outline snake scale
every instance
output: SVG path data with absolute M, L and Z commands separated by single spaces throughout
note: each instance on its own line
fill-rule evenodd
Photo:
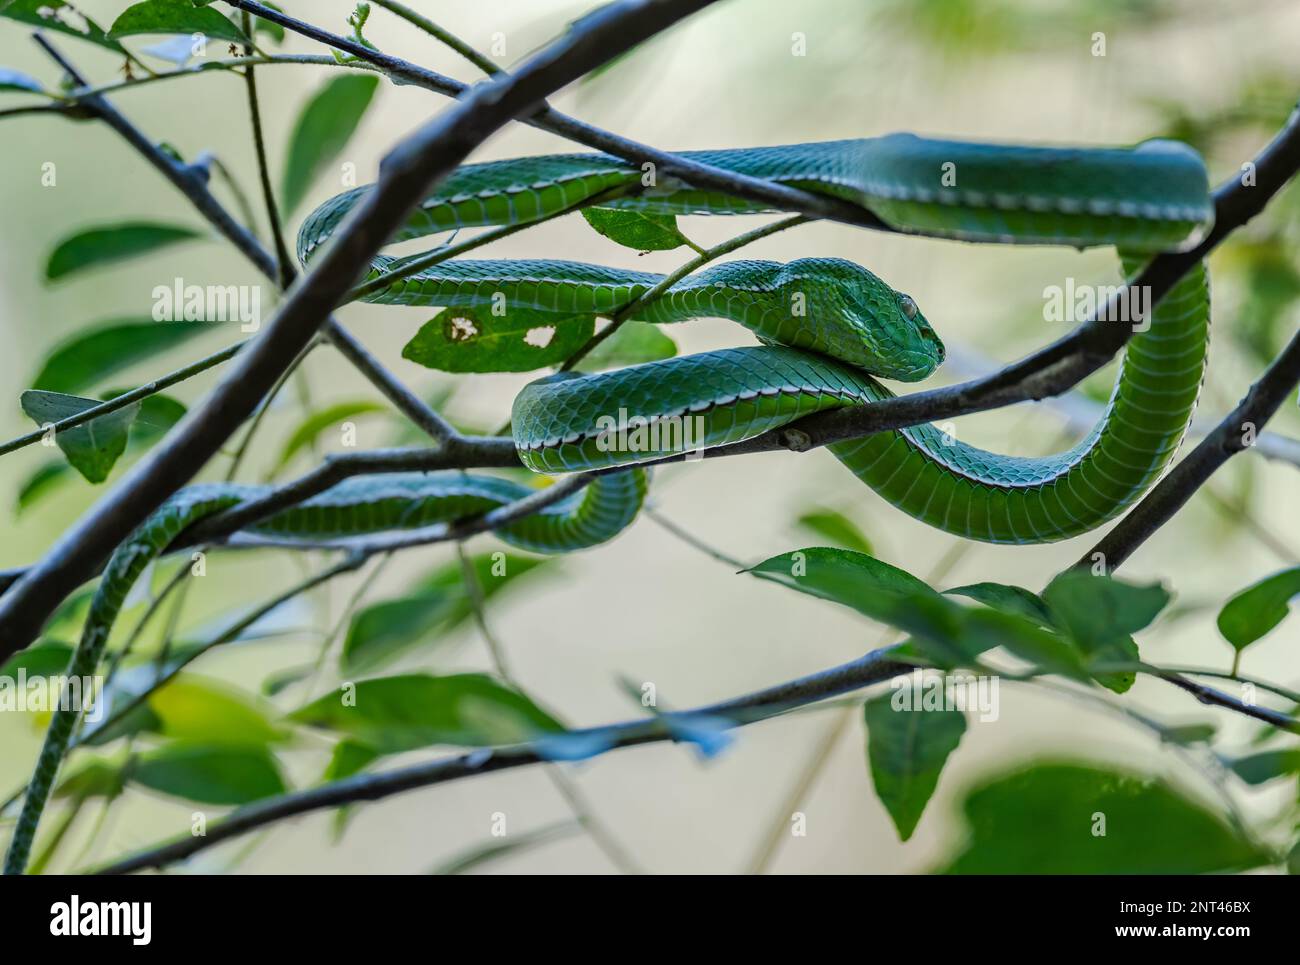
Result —
M 838 259 L 809 257 L 785 265 L 742 259 L 679 280 L 635 315 L 654 324 L 723 316 L 748 327 L 763 344 L 653 362 L 588 375 L 556 374 L 526 385 L 513 403 L 512 432 L 523 464 L 545 474 L 637 464 L 668 454 L 662 444 L 634 449 L 602 444 L 601 421 L 625 412 L 654 423 L 689 417 L 699 426 L 692 448 L 738 442 L 816 411 L 880 401 L 892 394 L 877 378 L 916 382 L 943 362 L 943 345 L 914 301 L 859 265 Z M 897 134 L 879 138 L 749 149 L 683 152 L 691 160 L 845 200 L 863 207 L 897 230 L 960 240 L 1020 244 L 1116 247 L 1127 278 L 1158 252 L 1192 247 L 1213 222 L 1213 206 L 1203 162 L 1189 146 L 1157 139 L 1129 148 L 1054 148 L 965 143 Z M 908 515 L 961 537 L 998 543 L 1047 543 L 1087 532 L 1125 511 L 1166 468 L 1188 427 L 1199 392 L 1208 348 L 1209 298 L 1205 266 L 1197 265 L 1160 301 L 1128 344 L 1107 411 L 1090 434 L 1066 452 L 1044 457 L 1011 457 L 969 446 L 926 424 L 831 445 L 830 450 L 854 475 Z M 464 228 L 535 221 L 588 203 L 655 214 L 754 214 L 769 210 L 761 204 L 667 179 L 655 182 L 642 167 L 599 154 L 565 154 L 462 166 L 410 216 L 393 242 Z M 471 308 L 503 297 L 508 305 L 560 321 L 578 314 L 612 315 L 664 280 L 658 275 L 557 260 L 453 260 L 415 272 L 364 297 L 377 303 Z M 514 501 L 532 490 L 510 481 L 456 472 L 355 478 L 254 528 L 284 537 L 344 536 L 455 519 Z M 194 521 L 258 495 L 258 487 L 206 483 L 180 491 L 114 553 L 95 596 L 69 673 L 93 673 L 123 598 L 148 563 Z M 636 518 L 647 488 L 643 469 L 601 475 L 582 492 L 497 532 L 506 541 L 540 552 L 564 552 L 609 540 Z M 6 871 L 21 871 L 75 723 L 75 712 L 56 711 L 6 859 Z M 309 261 L 367 188 L 342 193 L 309 214 L 298 234 L 299 257 Z M 400 267 L 402 260 L 379 255 L 368 277 Z

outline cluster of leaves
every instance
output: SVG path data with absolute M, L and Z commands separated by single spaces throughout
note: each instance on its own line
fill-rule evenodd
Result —
M 937 591 L 912 574 L 876 559 L 859 527 L 836 510 L 821 508 L 802 514 L 798 524 L 849 548 L 810 547 L 770 558 L 748 570 L 752 575 L 846 607 L 907 635 L 889 656 L 926 668 L 930 684 L 934 674 L 966 668 L 1016 681 L 1052 674 L 1085 686 L 1096 684 L 1118 693 L 1126 693 L 1143 667 L 1135 638 L 1165 611 L 1171 596 L 1161 585 L 1137 585 L 1082 571 L 1063 572 L 1040 595 L 1019 586 L 986 582 Z M 1079 762 L 1046 761 L 985 782 L 967 794 L 965 809 L 972 835 L 946 870 L 967 873 L 1214 871 L 1276 863 L 1278 857 L 1172 786 Z M 904 841 L 912 835 L 950 757 L 967 731 L 966 710 L 943 701 L 941 680 L 934 704 L 920 697 L 901 705 L 889 691 L 866 702 L 867 756 L 876 792 Z M 1237 662 L 1241 652 L 1277 627 L 1289 613 L 1289 601 L 1300 594 L 1299 566 L 1273 575 L 1235 594 L 1221 609 L 1217 623 Z M 1284 748 L 1216 758 L 1248 785 L 1257 785 L 1300 775 L 1300 747 L 1289 744 Z M 1209 744 L 1216 730 L 1209 724 L 1167 726 L 1136 716 L 1164 742 L 1187 747 Z M 986 660 L 1000 651 L 1022 667 L 1014 672 L 992 669 Z M 1108 830 L 1094 837 L 1088 823 L 1098 811 L 1108 816 Z M 1277 730 L 1269 727 L 1260 739 L 1277 738 Z

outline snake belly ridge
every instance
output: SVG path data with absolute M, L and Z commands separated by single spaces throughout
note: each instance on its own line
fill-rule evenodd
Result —
M 529 384 L 514 401 L 512 428 L 522 463 L 540 473 L 632 466 L 628 471 L 601 475 L 581 492 L 496 532 L 506 541 L 537 552 L 566 552 L 609 540 L 635 519 L 646 493 L 645 471 L 634 466 L 667 453 L 653 446 L 632 451 L 601 445 L 600 422 L 623 411 L 658 423 L 686 415 L 703 427 L 691 445 L 704 448 L 742 440 L 819 410 L 880 401 L 891 394 L 875 377 L 916 382 L 943 361 L 943 346 L 914 301 L 858 265 L 838 259 L 808 258 L 787 264 L 736 260 L 683 279 L 641 309 L 638 319 L 665 324 L 703 316 L 728 317 L 750 328 L 763 344 L 664 360 L 596 374 L 550 376 Z M 873 139 L 685 153 L 686 158 L 853 202 L 902 231 L 970 241 L 1117 248 L 1127 278 L 1158 252 L 1190 248 L 1213 222 L 1213 206 L 1201 157 L 1183 144 L 1160 140 L 1120 149 L 1044 148 L 951 142 L 900 134 Z M 909 515 L 961 537 L 999 543 L 1049 542 L 1084 533 L 1125 511 L 1165 469 L 1187 429 L 1199 392 L 1208 344 L 1209 286 L 1201 263 L 1174 286 L 1128 343 L 1109 406 L 1092 433 L 1068 451 L 1048 457 L 1011 457 L 968 446 L 925 424 L 831 445 L 831 452 L 858 478 Z M 567 154 L 462 166 L 412 214 L 393 242 L 465 227 L 525 223 L 596 200 L 603 206 L 673 214 L 752 214 L 769 210 L 753 202 L 671 181 L 645 186 L 643 169 L 607 155 Z M 368 302 L 471 307 L 504 293 L 509 305 L 562 317 L 613 313 L 661 281 L 660 276 L 566 261 L 447 261 L 366 295 Z M 485 512 L 534 491 L 505 479 L 446 472 L 357 477 L 250 528 L 283 538 L 337 537 L 433 524 Z M 259 496 L 264 487 L 203 483 L 178 492 L 114 552 L 98 588 L 68 674 L 93 674 L 127 592 L 150 562 L 196 521 Z M 5 870 L 21 871 L 79 713 L 73 709 L 55 712 L 12 839 Z M 308 216 L 298 233 L 298 256 L 307 262 L 367 188 L 359 188 L 331 199 Z M 402 261 L 380 255 L 370 269 L 372 279 Z

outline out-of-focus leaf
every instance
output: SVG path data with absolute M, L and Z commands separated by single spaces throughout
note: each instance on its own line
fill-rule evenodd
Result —
M 1242 780 L 1251 785 L 1260 785 L 1278 778 L 1293 776 L 1300 772 L 1300 749 L 1290 748 L 1261 752 L 1231 761 L 1231 768 Z
M 50 254 L 45 271 L 47 281 L 64 278 L 91 268 L 120 262 L 185 241 L 201 237 L 200 232 L 181 226 L 142 222 L 124 222 L 79 231 L 63 239 Z
M 865 709 L 868 760 L 876 792 L 894 822 L 901 840 L 906 841 L 911 837 L 935 788 L 948 757 L 957 747 L 967 727 L 964 711 L 944 709 L 925 710 L 920 706 L 904 707 L 895 699 L 907 691 L 896 690 L 866 702 Z M 920 704 L 920 694 L 912 694 L 916 704 Z
M 41 94 L 45 92 L 39 81 L 27 74 L 10 68 L 0 67 L 0 91 L 17 91 Z
M 77 393 L 102 383 L 110 376 L 132 365 L 175 348 L 191 338 L 208 330 L 202 325 L 183 322 L 162 322 L 115 319 L 98 323 L 59 343 L 46 357 L 40 371 L 31 384 L 32 388 L 65 393 Z
M 55 798 L 84 798 L 97 797 L 114 798 L 120 793 L 124 785 L 122 769 L 119 764 L 100 758 L 92 758 L 71 771 L 60 780 L 54 792 Z
M 632 209 L 589 207 L 581 210 L 582 215 L 595 231 L 618 244 L 639 251 L 670 250 L 690 244 L 678 229 L 675 215 L 651 214 Z
M 340 659 L 341 670 L 345 675 L 373 669 L 394 659 L 424 641 L 449 633 L 472 615 L 472 605 L 462 581 L 462 569 L 458 561 L 439 568 L 419 583 L 408 596 L 375 604 L 358 612 L 351 621 Z M 546 558 L 503 554 L 499 556 L 484 554 L 472 558 L 471 562 L 487 601 L 518 578 L 549 562 Z
M 17 677 L 20 670 L 29 678 L 54 676 L 65 673 L 71 660 L 73 649 L 70 645 L 59 641 L 42 640 L 13 655 L 0 666 L 0 677 L 12 680 Z
M 218 805 L 242 805 L 259 799 L 284 793 L 286 789 L 277 760 L 264 746 L 211 745 L 180 742 L 166 745 L 141 755 L 129 773 L 131 782 L 159 792 L 197 802 Z
M 1097 663 L 1136 663 L 1139 659 L 1138 647 L 1131 635 L 1148 626 L 1170 601 L 1169 593 L 1159 584 L 1139 586 L 1071 569 L 1053 579 L 1043 593 L 1056 625 L 1069 634 L 1086 658 Z M 1116 693 L 1126 692 L 1137 678 L 1134 670 L 1097 673 L 1096 680 Z
M 264 35 L 276 43 L 283 43 L 285 36 L 285 30 L 280 24 L 258 17 L 253 17 L 253 35 Z M 263 1 L 263 5 L 278 12 L 284 12 L 278 4 Z
M 1045 762 L 988 780 L 970 791 L 962 805 L 970 833 L 944 871 L 962 874 L 1191 874 L 1245 870 L 1268 863 L 1272 856 L 1233 831 L 1220 817 L 1167 784 L 1088 764 Z
M 384 406 L 368 399 L 340 402 L 310 414 L 296 427 L 282 448 L 276 467 L 278 469 L 284 467 L 299 451 L 314 444 L 322 432 L 338 424 L 360 415 L 386 411 Z
M 324 782 L 340 780 L 358 773 L 383 755 L 367 745 L 348 739 L 343 739 L 334 746 L 331 759 L 322 776 Z
M 558 721 L 522 694 L 483 674 L 464 674 L 440 677 L 418 674 L 374 678 L 343 686 L 339 693 L 327 695 L 289 715 L 296 722 L 337 731 L 381 752 L 392 753 L 438 744 L 478 746 L 518 743 L 549 732 L 564 730 Z
M 675 342 L 655 324 L 630 320 L 623 323 L 615 333 L 597 346 L 577 364 L 577 371 L 592 372 L 633 365 L 675 357 L 679 351 Z
M 1038 595 L 1019 586 L 989 582 L 984 582 L 947 589 L 943 592 L 948 595 L 962 596 L 984 604 L 995 609 L 1025 617 L 1042 626 L 1052 626 L 1052 618 L 1045 603 Z
M 137 402 L 80 425 L 54 433 L 54 440 L 72 465 L 91 483 L 100 483 L 106 478 L 117 460 L 126 449 L 130 427 L 141 408 Z M 28 390 L 21 394 L 20 403 L 25 413 L 41 427 L 55 423 L 98 405 L 99 401 L 61 393 Z
M 1199 743 L 1208 743 L 1215 737 L 1216 729 L 1213 724 L 1190 724 L 1178 726 L 1163 727 L 1160 732 L 1160 737 L 1163 742 L 1187 746 Z
M 216 10 L 195 5 L 191 0 L 145 0 L 129 7 L 120 14 L 110 28 L 109 35 L 114 39 L 145 34 L 189 34 L 200 33 L 211 39 L 225 40 L 236 43 L 245 43 L 249 39 L 234 23 Z
M 124 48 L 109 36 L 98 24 L 86 17 L 73 5 L 63 0 L 10 0 L 0 4 L 0 17 L 50 30 L 90 42 L 120 54 L 125 54 Z
M 165 684 L 148 698 L 148 704 L 160 722 L 160 732 L 169 738 L 214 744 L 264 744 L 278 740 L 285 735 L 264 714 L 242 697 L 219 686 L 192 676 L 182 675 Z
M 856 524 L 841 512 L 827 508 L 818 508 L 806 512 L 799 516 L 796 522 L 804 529 L 842 548 L 870 555 L 874 552 L 871 543 Z
M 502 316 L 493 315 L 489 308 L 446 308 L 423 325 L 403 349 L 402 357 L 428 368 L 457 373 L 526 372 L 562 362 L 577 351 L 594 333 L 596 317 L 588 315 L 563 318 L 552 313 L 510 308 Z
M 350 75 L 331 78 L 309 101 L 297 119 L 291 138 L 281 183 L 281 206 L 286 216 L 290 215 L 302 201 L 314 181 L 342 150 L 355 131 L 372 99 L 378 84 L 377 76 Z
M 483 865 L 518 852 L 570 836 L 583 830 L 580 822 L 568 820 L 473 847 L 452 857 L 429 872 L 434 875 L 455 875 L 467 873 Z
M 1224 638 L 1239 652 L 1268 633 L 1285 619 L 1289 611 L 1289 601 L 1300 593 L 1300 567 L 1293 567 L 1270 576 L 1237 593 L 1224 606 L 1217 617 L 1217 625 Z
M 67 477 L 70 468 L 66 461 L 58 459 L 43 463 L 21 483 L 16 499 L 15 514 L 19 515 L 54 489 L 57 483 Z

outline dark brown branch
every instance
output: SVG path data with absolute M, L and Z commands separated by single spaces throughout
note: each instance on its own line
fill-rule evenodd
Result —
M 271 322 L 251 345 L 239 354 L 225 380 L 76 524 L 0 600 L 0 659 L 28 645 L 57 604 L 97 569 L 110 552 L 160 504 L 187 482 L 249 415 L 289 363 L 319 331 L 330 314 L 381 247 L 437 182 L 446 177 L 475 147 L 514 117 L 531 112 L 546 96 L 700 8 L 712 0 L 626 0 L 596 10 L 510 75 L 486 80 L 402 142 L 385 157 L 375 189 L 367 193 L 317 259 L 310 274 L 296 284 Z

